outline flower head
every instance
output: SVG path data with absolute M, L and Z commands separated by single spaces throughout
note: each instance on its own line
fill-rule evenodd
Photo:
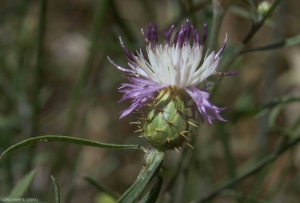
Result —
M 215 73 L 220 64 L 221 56 L 226 44 L 227 36 L 223 45 L 217 53 L 213 51 L 209 54 L 203 54 L 204 46 L 207 36 L 207 26 L 204 24 L 204 33 L 201 40 L 196 29 L 187 21 L 175 34 L 172 41 L 172 35 L 175 27 L 173 24 L 168 31 L 164 31 L 165 44 L 158 44 L 157 24 L 149 24 L 147 33 L 141 30 L 147 43 L 146 50 L 148 61 L 144 56 L 141 50 L 137 51 L 135 55 L 127 49 L 120 38 L 121 45 L 124 50 L 129 61 L 129 69 L 121 67 L 108 58 L 112 64 L 122 71 L 126 73 L 129 83 L 123 83 L 119 89 L 120 92 L 124 94 L 120 102 L 128 99 L 132 100 L 132 105 L 127 109 L 123 111 L 120 118 L 124 117 L 134 111 L 140 109 L 154 100 L 159 91 L 170 87 L 181 92 L 186 92 L 193 101 L 196 108 L 192 108 L 199 114 L 201 119 L 212 123 L 213 120 L 226 121 L 220 116 L 220 112 L 225 108 L 220 108 L 212 104 L 209 100 L 209 93 L 196 87 L 205 81 L 210 76 Z M 226 73 L 220 75 L 233 75 L 238 72 Z

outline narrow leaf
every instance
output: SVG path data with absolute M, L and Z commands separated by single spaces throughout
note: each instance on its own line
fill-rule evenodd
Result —
M 54 187 L 55 197 L 55 203 L 60 203 L 60 195 L 59 188 L 55 179 L 51 174 L 51 179 Z
M 137 149 L 141 150 L 142 148 L 141 146 L 137 145 L 122 145 L 103 143 L 74 137 L 62 136 L 51 135 L 47 135 L 45 136 L 40 136 L 32 138 L 27 139 L 14 145 L 10 147 L 1 154 L 0 159 L 5 156 L 11 153 L 18 151 L 18 150 L 32 146 L 38 142 L 43 141 L 47 141 L 51 142 L 52 141 L 66 143 L 81 145 L 93 147 L 103 148 L 118 149 Z
M 92 178 L 88 176 L 85 176 L 84 179 L 89 183 L 99 190 L 99 191 L 107 193 L 109 195 L 116 200 L 117 199 L 119 198 L 119 195 L 115 192 L 105 186 L 101 184 L 100 184 Z
M 300 44 L 300 35 L 298 35 L 284 40 L 283 41 L 272 44 L 266 46 L 260 47 L 255 48 L 246 50 L 241 53 L 246 53 L 258 51 L 265 51 L 269 50 L 278 49 L 280 48 L 292 46 Z
M 153 149 L 153 150 L 146 154 L 144 159 L 145 165 L 143 169 L 141 171 L 137 179 L 129 189 L 121 196 L 117 202 L 118 203 L 130 203 L 135 202 L 144 190 L 145 188 L 154 176 L 161 163 L 162 162 L 165 155 L 164 152 L 161 152 Z
M 9 196 L 11 198 L 19 198 L 23 196 L 30 186 L 30 185 L 36 174 L 36 170 L 37 169 L 33 170 L 28 174 L 21 180 L 17 183 L 17 184 L 12 190 Z
M 163 182 L 163 178 L 162 176 L 158 176 L 158 179 L 156 184 L 155 185 L 151 190 L 151 191 L 146 194 L 139 202 L 140 203 L 155 203 L 157 200 L 159 196 L 160 191 L 162 187 Z
M 282 108 L 286 104 L 294 102 L 300 102 L 300 97 L 291 97 L 287 96 L 289 97 L 284 97 L 276 99 L 273 100 L 262 106 L 259 110 L 258 114 L 255 116 L 259 117 L 263 115 L 271 110 L 275 108 L 281 107 Z

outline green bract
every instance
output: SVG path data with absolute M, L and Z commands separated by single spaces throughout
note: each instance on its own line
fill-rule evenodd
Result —
M 188 141 L 189 127 L 189 120 L 187 107 L 184 101 L 184 95 L 179 91 L 175 88 L 167 88 L 160 91 L 157 97 L 153 103 L 150 107 L 145 119 L 142 123 L 143 137 L 152 144 L 155 148 L 163 150 L 174 149 L 182 146 Z

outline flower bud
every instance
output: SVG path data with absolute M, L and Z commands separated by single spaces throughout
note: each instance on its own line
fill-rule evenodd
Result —
M 265 1 L 261 2 L 258 6 L 258 12 L 263 15 L 265 15 L 269 10 L 271 6 L 271 4 L 269 2 Z
M 143 133 L 143 137 L 155 147 L 155 148 L 163 150 L 172 149 L 180 147 L 184 145 L 188 140 L 189 126 L 189 122 L 188 111 L 184 99 L 185 96 L 183 91 L 177 90 L 179 89 L 172 87 L 161 89 L 153 104 L 150 105 L 149 110 L 142 124 Z

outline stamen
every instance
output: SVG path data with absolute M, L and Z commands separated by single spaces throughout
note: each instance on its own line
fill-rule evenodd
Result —
M 189 43 L 190 39 L 190 35 L 191 25 L 188 19 L 186 23 L 187 24 L 186 27 L 186 43 Z
M 176 47 L 178 38 L 179 31 L 177 31 L 174 38 L 174 44 Z
M 203 47 L 205 43 L 207 38 L 208 32 L 207 24 L 205 22 L 204 26 L 204 30 L 202 43 Z
M 173 24 L 170 29 L 168 30 L 170 31 L 165 31 L 164 29 L 164 36 L 167 43 L 170 44 L 171 37 L 174 29 L 175 27 Z
M 141 29 L 141 32 L 144 37 L 144 38 L 147 44 L 148 43 L 149 43 L 148 37 L 146 35 L 143 29 Z
M 157 23 L 154 24 L 154 29 L 152 29 L 152 34 L 153 40 L 152 38 L 153 44 L 155 47 L 158 41 L 157 28 Z
M 193 25 L 191 25 L 191 27 L 193 34 L 193 42 L 194 46 L 197 45 L 201 44 L 200 43 L 199 35 L 197 30 L 195 29 Z
M 148 27 L 148 33 L 147 37 L 150 42 L 152 42 L 152 24 L 150 23 Z

